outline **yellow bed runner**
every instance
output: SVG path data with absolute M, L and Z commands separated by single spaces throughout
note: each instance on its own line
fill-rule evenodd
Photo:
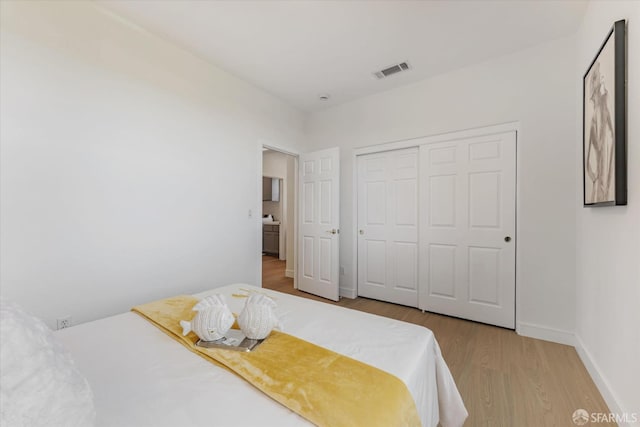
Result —
M 413 399 L 405 384 L 398 378 L 379 369 L 284 333 L 273 331 L 269 337 L 252 352 L 246 353 L 229 350 L 199 347 L 195 345 L 198 338 L 192 331 L 184 338 L 178 321 L 191 319 L 195 314 L 191 309 L 198 300 L 190 296 L 178 296 L 134 307 L 132 310 L 146 318 L 170 336 L 204 358 L 224 366 L 244 379 L 276 401 L 317 425 L 324 427 L 354 427 L 358 426 L 403 427 L 420 426 L 421 424 Z

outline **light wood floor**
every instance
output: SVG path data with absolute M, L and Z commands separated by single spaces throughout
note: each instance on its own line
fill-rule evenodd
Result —
M 520 336 L 513 331 L 500 328 L 431 313 L 424 313 L 416 309 L 359 297 L 355 299 L 343 298 L 336 303 L 293 289 L 293 280 L 284 276 L 284 262 L 274 257 L 263 256 L 263 287 L 424 326 L 433 331 L 462 396 L 469 414 L 465 427 L 535 427 L 558 426 L 576 427 L 571 418 L 576 409 L 582 408 L 589 412 L 609 412 L 608 408 L 573 347 Z M 616 424 L 602 424 L 590 423 L 586 426 L 602 425 L 611 426 Z

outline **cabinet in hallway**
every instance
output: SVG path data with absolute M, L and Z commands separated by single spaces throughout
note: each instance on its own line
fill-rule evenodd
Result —
M 263 227 L 263 252 L 267 254 L 278 256 L 279 254 L 279 225 L 274 225 L 264 224 Z

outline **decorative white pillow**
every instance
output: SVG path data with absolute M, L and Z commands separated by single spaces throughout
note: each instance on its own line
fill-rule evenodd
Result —
M 93 426 L 95 422 L 95 412 L 92 393 L 87 381 L 74 364 L 70 355 L 45 324 L 39 319 L 27 313 L 16 304 L 0 301 L 0 425 L 9 427 L 34 426 Z

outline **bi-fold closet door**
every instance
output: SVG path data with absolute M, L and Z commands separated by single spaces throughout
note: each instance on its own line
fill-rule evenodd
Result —
M 419 147 L 358 156 L 358 295 L 416 307 L 430 311 L 510 328 L 515 326 L 516 132 L 423 144 Z

